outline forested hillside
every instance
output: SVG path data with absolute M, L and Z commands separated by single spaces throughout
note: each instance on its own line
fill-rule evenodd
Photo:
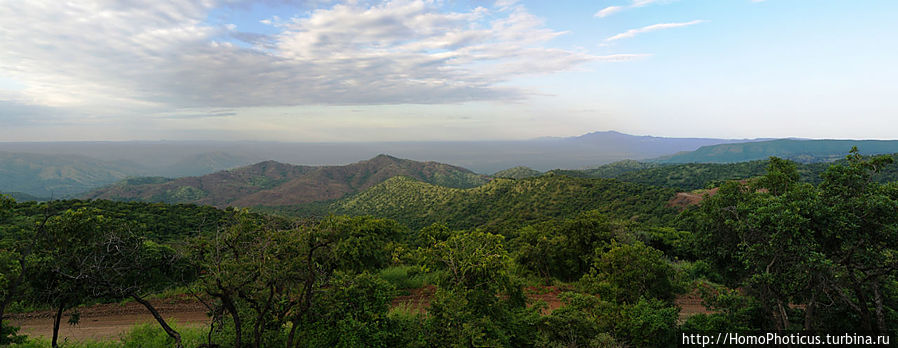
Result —
M 468 189 L 458 189 L 429 184 L 406 177 L 395 177 L 358 194 L 326 205 L 283 207 L 271 210 L 299 216 L 324 212 L 354 215 L 369 215 L 392 218 L 416 229 L 434 223 L 444 223 L 452 228 L 463 229 L 478 227 L 490 227 L 494 231 L 552 218 L 566 216 L 589 210 L 597 210 L 615 217 L 628 220 L 647 222 L 667 221 L 673 217 L 676 211 L 666 206 L 667 201 L 674 196 L 675 190 L 622 182 L 616 180 L 579 178 L 551 174 L 534 178 L 522 179 L 496 179 L 482 186 Z
M 538 176 L 542 174 L 542 172 L 526 167 L 522 166 L 518 166 L 500 171 L 493 174 L 492 176 L 496 178 L 503 178 L 520 179 Z
M 284 205 L 317 202 L 338 199 L 348 194 L 359 192 L 395 176 L 407 176 L 438 185 L 463 188 L 479 186 L 489 180 L 486 176 L 476 174 L 465 169 L 435 162 L 419 162 L 381 155 L 368 160 L 344 166 L 327 166 L 321 167 L 299 166 L 270 161 L 258 163 L 254 165 L 197 177 L 182 178 L 166 181 L 151 179 L 129 180 L 88 193 L 82 198 L 175 203 L 190 203 L 210 205 L 219 207 L 234 206 L 240 207 Z
M 855 152 L 821 172 L 819 184 L 804 182 L 795 163 L 773 157 L 755 180 L 723 182 L 715 195 L 679 213 L 665 204 L 675 190 L 603 178 L 578 178 L 556 174 L 524 179 L 496 179 L 482 186 L 465 189 L 442 187 L 399 175 L 359 193 L 315 208 L 329 214 L 295 219 L 240 210 L 155 203 L 92 201 L 17 202 L 0 196 L 0 343 L 31 347 L 56 345 L 56 339 L 23 337 L 4 314 L 52 308 L 57 329 L 62 320 L 79 321 L 76 308 L 89 303 L 134 300 L 154 312 L 149 297 L 172 293 L 208 304 L 214 325 L 197 328 L 169 326 L 164 315 L 156 315 L 158 326 L 122 338 L 121 346 L 323 347 L 368 345 L 398 347 L 490 346 L 501 347 L 675 347 L 684 335 L 729 332 L 857 332 L 885 335 L 898 334 L 898 261 L 898 182 L 881 183 L 873 178 L 893 165 L 891 156 L 864 157 Z
M 555 170 L 554 173 L 577 177 L 613 178 L 623 181 L 672 188 L 685 191 L 706 188 L 710 185 L 716 186 L 725 181 L 746 179 L 763 175 L 770 161 L 763 160 L 733 163 L 695 163 L 673 164 L 646 163 L 633 161 L 624 161 L 584 170 Z M 810 183 L 820 183 L 822 179 L 821 175 L 833 164 L 847 164 L 846 160 L 842 158 L 833 162 L 801 163 L 796 164 L 801 180 Z M 898 180 L 898 163 L 884 164 L 876 173 L 872 175 L 872 180 L 882 183 Z M 898 153 L 889 156 L 898 160 Z
M 860 149 L 862 155 L 873 155 L 898 153 L 898 141 L 892 140 L 828 140 L 779 139 L 765 141 L 723 144 L 704 146 L 694 151 L 675 154 L 658 158 L 651 161 L 662 163 L 728 163 L 761 160 L 774 156 L 791 160 L 802 163 L 827 162 L 842 159 L 845 153 L 853 147 Z

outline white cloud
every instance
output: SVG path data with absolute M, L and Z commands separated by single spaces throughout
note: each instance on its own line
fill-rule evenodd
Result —
M 626 9 L 643 7 L 660 1 L 661 0 L 631 0 L 630 4 L 622 6 L 609 6 L 604 8 L 600 10 L 593 15 L 596 17 L 603 18 Z
M 640 28 L 628 30 L 628 31 L 612 36 L 606 39 L 606 41 L 613 41 L 621 39 L 630 38 L 640 34 L 655 31 L 674 28 L 684 27 L 706 22 L 705 20 L 693 20 L 695 21 L 672 23 L 664 23 L 651 25 Z
M 565 33 L 546 28 L 544 22 L 513 1 L 498 1 L 495 7 L 455 11 L 444 9 L 441 1 L 399 0 L 374 4 L 352 1 L 342 4 L 329 4 L 291 18 L 265 20 L 280 31 L 273 35 L 237 32 L 234 26 L 205 23 L 209 11 L 224 5 L 243 6 L 237 1 L 192 0 L 107 0 L 79 1 L 32 0 L 0 2 L 0 74 L 25 86 L 21 92 L 37 105 L 59 108 L 75 108 L 102 113 L 125 113 L 168 112 L 176 109 L 300 105 L 439 103 L 525 98 L 530 92 L 506 86 L 505 82 L 521 76 L 552 73 L 573 69 L 585 62 L 626 60 L 628 56 L 601 57 L 578 51 L 545 47 L 547 42 Z
M 593 16 L 602 18 L 618 12 L 626 8 L 622 6 L 609 6 L 599 11 Z

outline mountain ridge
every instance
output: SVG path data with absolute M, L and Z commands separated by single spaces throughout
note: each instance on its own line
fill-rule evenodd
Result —
M 701 147 L 695 151 L 678 153 L 648 160 L 649 162 L 666 163 L 728 163 L 743 162 L 766 159 L 772 156 L 780 157 L 802 163 L 827 162 L 842 159 L 853 147 L 857 147 L 862 155 L 890 154 L 898 152 L 898 140 L 862 140 L 840 139 L 778 139 L 757 142 L 722 144 Z
M 436 162 L 418 162 L 381 154 L 370 159 L 342 166 L 301 166 L 271 161 L 264 161 L 252 165 L 195 177 L 180 178 L 160 183 L 129 185 L 125 183 L 108 186 L 85 194 L 82 198 L 93 199 L 131 200 L 172 203 L 189 203 L 213 205 L 218 207 L 233 206 L 242 207 L 298 204 L 339 199 L 349 194 L 359 192 L 395 176 L 407 176 L 433 184 L 449 187 L 475 187 L 487 182 L 488 177 L 474 173 L 466 169 Z

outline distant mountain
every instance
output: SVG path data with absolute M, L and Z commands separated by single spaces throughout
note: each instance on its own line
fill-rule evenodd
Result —
M 0 192 L 18 192 L 33 196 L 44 197 L 61 198 L 86 191 L 103 185 L 107 185 L 140 173 L 140 169 L 117 163 L 97 160 L 89 157 L 72 155 L 52 155 L 0 152 Z
M 710 146 L 704 146 L 692 152 L 686 152 L 658 158 L 651 161 L 661 163 L 732 163 L 766 159 L 771 156 L 775 156 L 803 163 L 824 162 L 832 161 L 844 158 L 853 146 L 857 146 L 861 154 L 867 155 L 878 154 L 889 154 L 898 152 L 898 140 L 814 140 L 780 139 L 776 140 L 730 144 L 722 144 Z
M 538 176 L 542 174 L 542 172 L 526 167 L 522 166 L 518 166 L 500 171 L 493 174 L 492 176 L 498 178 L 503 178 L 520 179 Z
M 69 154 L 47 154 L 0 152 L 0 192 L 16 192 L 27 195 L 46 198 L 66 198 L 131 177 L 142 176 L 160 176 L 177 177 L 195 175 L 201 175 L 250 163 L 247 157 L 231 155 L 223 153 L 207 153 L 182 156 L 180 161 L 167 166 L 144 166 L 133 161 L 124 159 L 102 160 L 86 156 Z
M 150 170 L 141 175 L 175 177 L 189 175 L 200 175 L 267 160 L 296 164 L 315 165 L 344 165 L 373 157 L 381 153 L 388 153 L 401 158 L 423 161 L 434 161 L 467 168 L 479 173 L 487 174 L 517 166 L 524 166 L 541 171 L 556 169 L 572 169 L 587 168 L 622 160 L 641 160 L 697 149 L 702 146 L 755 141 L 759 139 L 672 138 L 629 135 L 613 131 L 602 131 L 571 137 L 548 137 L 525 140 L 477 141 L 440 141 L 353 143 L 306 143 L 226 141 L 84 142 L 36 143 L 0 143 L 0 151 L 52 154 L 66 153 L 83 155 L 105 161 L 130 161 Z M 201 168 L 193 172 L 184 166 Z
M 433 162 L 417 162 L 380 154 L 372 159 L 343 166 L 327 166 L 319 167 L 290 165 L 273 161 L 267 161 L 244 167 L 197 177 L 189 177 L 163 181 L 159 179 L 142 179 L 150 182 L 129 180 L 88 193 L 82 198 L 175 203 L 191 203 L 211 205 L 220 207 L 231 206 L 245 207 L 287 205 L 334 200 L 363 190 L 396 176 L 407 176 L 429 183 L 446 187 L 465 188 L 478 186 L 487 182 L 489 178 L 459 167 Z

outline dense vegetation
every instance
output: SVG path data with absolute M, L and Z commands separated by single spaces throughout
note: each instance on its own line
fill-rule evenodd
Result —
M 875 176 L 890 165 L 891 157 L 864 158 L 854 151 L 846 160 L 825 169 L 817 184 L 803 181 L 795 163 L 771 158 L 755 180 L 723 182 L 715 195 L 679 214 L 665 205 L 675 190 L 609 179 L 574 178 L 558 174 L 525 179 L 498 179 L 473 189 L 449 189 L 398 176 L 360 194 L 317 209 L 375 216 L 326 216 L 304 219 L 195 206 L 91 201 L 18 202 L 0 198 L 0 313 L 49 307 L 58 313 L 53 319 L 58 327 L 64 310 L 86 303 L 132 299 L 155 311 L 145 297 L 173 288 L 192 294 L 209 306 L 212 323 L 200 333 L 170 325 L 158 314 L 158 329 L 143 327 L 124 339 L 132 346 L 153 345 L 247 347 L 345 347 L 368 346 L 411 347 L 665 347 L 678 345 L 682 333 L 818 331 L 830 333 L 861 332 L 896 335 L 898 325 L 898 184 L 877 182 Z M 676 297 L 685 294 L 698 294 L 711 312 L 681 318 Z M 2 343 L 58 345 L 57 339 L 39 340 L 19 336 L 6 320 L 0 322 Z M 428 302 L 416 308 L 394 302 L 399 294 L 429 288 Z M 533 293 L 554 289 L 559 293 L 555 307 L 533 299 Z
M 526 167 L 522 166 L 518 166 L 497 172 L 492 175 L 495 178 L 500 178 L 521 179 L 533 177 L 538 176 L 542 174 L 542 172 Z
M 284 207 L 276 210 L 293 216 L 307 216 L 324 211 L 352 215 L 370 215 L 395 219 L 417 229 L 435 223 L 442 223 L 455 229 L 485 228 L 495 232 L 557 217 L 570 216 L 583 211 L 594 209 L 621 219 L 657 223 L 671 220 L 677 211 L 665 205 L 674 194 L 674 190 L 604 179 L 573 178 L 567 176 L 550 174 L 540 177 L 516 180 L 510 179 L 496 179 L 482 186 L 469 189 L 454 189 L 425 183 L 405 177 L 395 177 L 356 195 L 325 205 Z
M 768 160 L 759 160 L 755 161 L 732 163 L 699 163 L 665 164 L 629 161 L 623 161 L 601 166 L 593 169 L 579 170 L 557 170 L 552 172 L 575 177 L 608 178 L 649 185 L 674 188 L 679 190 L 688 191 L 716 186 L 728 181 L 746 179 L 760 176 L 764 174 L 768 165 Z M 797 168 L 801 181 L 818 184 L 822 181 L 822 175 L 832 163 L 847 165 L 845 158 L 831 163 L 819 163 L 797 164 Z M 898 163 L 892 163 L 884 166 L 872 175 L 872 179 L 881 183 L 889 182 L 898 180 Z M 892 154 L 892 159 L 898 159 L 898 154 Z

